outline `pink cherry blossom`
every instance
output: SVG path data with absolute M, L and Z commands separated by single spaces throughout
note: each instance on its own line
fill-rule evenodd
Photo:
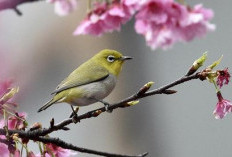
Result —
M 215 26 L 209 23 L 209 20 L 213 17 L 213 13 L 211 10 L 203 8 L 202 5 L 196 5 L 195 7 L 191 8 L 173 1 L 174 0 L 163 0 L 165 1 L 157 0 L 147 0 L 143 5 L 138 11 L 136 18 L 135 29 L 138 34 L 143 34 L 148 45 L 155 49 L 160 47 L 165 49 L 171 46 L 176 42 L 183 41 L 191 41 L 196 37 L 200 37 L 204 36 L 207 32 L 215 29 Z
M 230 79 L 230 76 L 231 78 L 229 71 L 228 73 L 228 68 L 223 69 L 225 70 L 219 70 L 217 71 L 218 75 L 217 80 L 217 84 L 220 88 L 224 85 L 227 85 L 229 83 Z
M 10 155 L 10 151 L 9 153 L 8 146 L 5 144 L 0 142 L 0 151 L 1 157 L 9 157 Z M 5 124 L 3 119 L 1 119 L 0 122 L 0 128 L 3 129 L 4 125 Z M 7 138 L 3 135 L 0 135 L 0 139 L 5 139 Z
M 218 102 L 215 109 L 213 113 L 214 114 L 216 119 L 220 119 L 224 118 L 225 115 L 226 117 L 226 114 L 232 111 L 232 105 L 230 101 L 223 98 L 220 92 L 217 93 L 218 101 Z
M 54 155 L 56 157 L 69 157 L 77 154 L 75 153 L 77 152 L 70 151 L 72 150 L 64 149 L 62 148 L 53 144 L 46 144 L 47 150 L 48 150 L 46 154 L 48 154 L 44 156 L 49 157 L 51 156 L 49 155 Z M 52 154 L 50 153 L 51 151 L 52 153 Z
M 12 140 L 10 140 L 8 144 L 2 143 L 0 143 L 0 156 L 3 157 L 9 157 L 11 153 L 12 154 L 15 156 L 13 157 L 20 157 L 20 155 L 18 153 L 19 150 L 16 150 L 15 146 L 15 142 Z M 2 134 L 0 138 L 2 139 L 6 139 L 4 135 L 3 137 Z
M 115 0 L 110 4 L 108 4 L 104 2 L 100 3 L 96 3 L 93 10 L 88 15 L 81 23 L 77 28 L 74 33 L 74 35 L 78 35 L 83 34 L 81 35 L 87 34 L 99 36 L 106 32 L 112 32 L 113 30 L 117 30 L 119 31 L 122 24 L 126 23 L 132 16 L 132 15 L 128 7 L 122 3 L 118 2 L 120 1 Z
M 137 11 L 142 7 L 144 3 L 147 3 L 145 2 L 149 0 L 121 0 L 121 3 L 127 7 L 131 14 L 133 14 Z
M 150 0 L 141 7 L 136 16 L 136 18 L 135 29 L 138 34 L 140 34 L 144 35 L 148 45 L 155 49 L 159 47 L 161 47 L 165 48 L 171 45 L 177 40 L 177 36 L 175 34 L 175 28 L 173 24 L 173 23 L 177 23 L 177 19 L 179 19 L 181 15 L 177 15 L 181 12 L 183 12 L 181 7 L 173 7 L 172 3 L 173 4 L 176 4 L 171 1 Z
M 77 0 L 47 0 L 48 3 L 54 3 L 55 7 L 55 13 L 61 16 L 63 16 L 67 15 L 76 9 L 77 5 Z
M 6 144 L 0 143 L 0 151 L 1 157 L 9 157 L 10 155 L 8 148 L 8 146 Z
M 208 22 L 213 18 L 213 12 L 212 10 L 203 8 L 202 4 L 197 4 L 199 5 L 194 6 L 194 8 L 188 8 L 188 13 L 186 17 L 182 22 L 179 31 L 180 37 L 180 41 L 190 41 L 194 39 L 196 37 L 203 37 L 208 31 L 212 31 L 215 30 L 215 25 Z
M 23 113 L 16 113 L 17 117 L 16 116 L 12 116 L 8 118 L 8 128 L 11 129 L 15 129 L 19 130 L 21 129 L 25 129 L 26 126 L 24 124 L 22 119 L 26 120 L 24 119 L 26 119 L 26 113 L 22 112 Z M 21 119 L 19 119 L 20 117 Z
M 13 157 L 20 157 L 20 152 L 17 148 L 17 151 L 16 149 Z

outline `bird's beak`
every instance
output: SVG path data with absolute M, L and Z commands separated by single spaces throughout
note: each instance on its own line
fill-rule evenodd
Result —
M 123 56 L 119 59 L 123 61 L 133 59 L 132 57 L 128 56 Z

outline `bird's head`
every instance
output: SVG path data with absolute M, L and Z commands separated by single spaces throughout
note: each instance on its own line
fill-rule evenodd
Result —
M 132 57 L 128 56 L 124 56 L 119 52 L 114 50 L 104 49 L 94 56 L 93 59 L 99 64 L 104 67 L 111 73 L 117 76 L 118 76 L 122 68 L 122 63 L 123 65 L 124 61 L 132 59 Z

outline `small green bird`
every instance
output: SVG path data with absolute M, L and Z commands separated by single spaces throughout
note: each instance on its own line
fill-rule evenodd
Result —
M 109 104 L 103 101 L 104 98 L 109 95 L 114 88 L 116 84 L 117 77 L 122 69 L 122 65 L 126 59 L 127 60 L 132 59 L 132 57 L 124 56 L 120 53 L 114 50 L 105 49 L 101 51 L 94 56 L 90 59 L 81 65 L 75 70 L 65 79 L 60 83 L 56 89 L 52 94 L 54 94 L 53 98 L 38 110 L 38 113 L 46 109 L 52 105 L 58 103 L 66 102 L 66 103 L 70 104 L 73 110 L 73 106 L 84 106 L 98 102 L 102 102 L 107 108 Z

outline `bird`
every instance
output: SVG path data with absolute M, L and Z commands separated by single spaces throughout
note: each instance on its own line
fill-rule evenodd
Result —
M 133 59 L 129 56 L 124 56 L 119 52 L 115 50 L 108 49 L 104 49 L 99 52 L 91 58 L 82 64 L 76 69 L 58 85 L 56 89 L 51 93 L 53 97 L 37 111 L 40 112 L 55 104 L 60 103 L 66 103 L 70 105 L 74 114 L 75 112 L 73 106 L 81 107 L 82 106 L 86 106 L 98 102 L 100 102 L 104 104 L 107 111 L 110 104 L 102 100 L 109 95 L 115 87 L 117 80 L 118 76 L 121 71 L 123 63 L 127 60 Z

